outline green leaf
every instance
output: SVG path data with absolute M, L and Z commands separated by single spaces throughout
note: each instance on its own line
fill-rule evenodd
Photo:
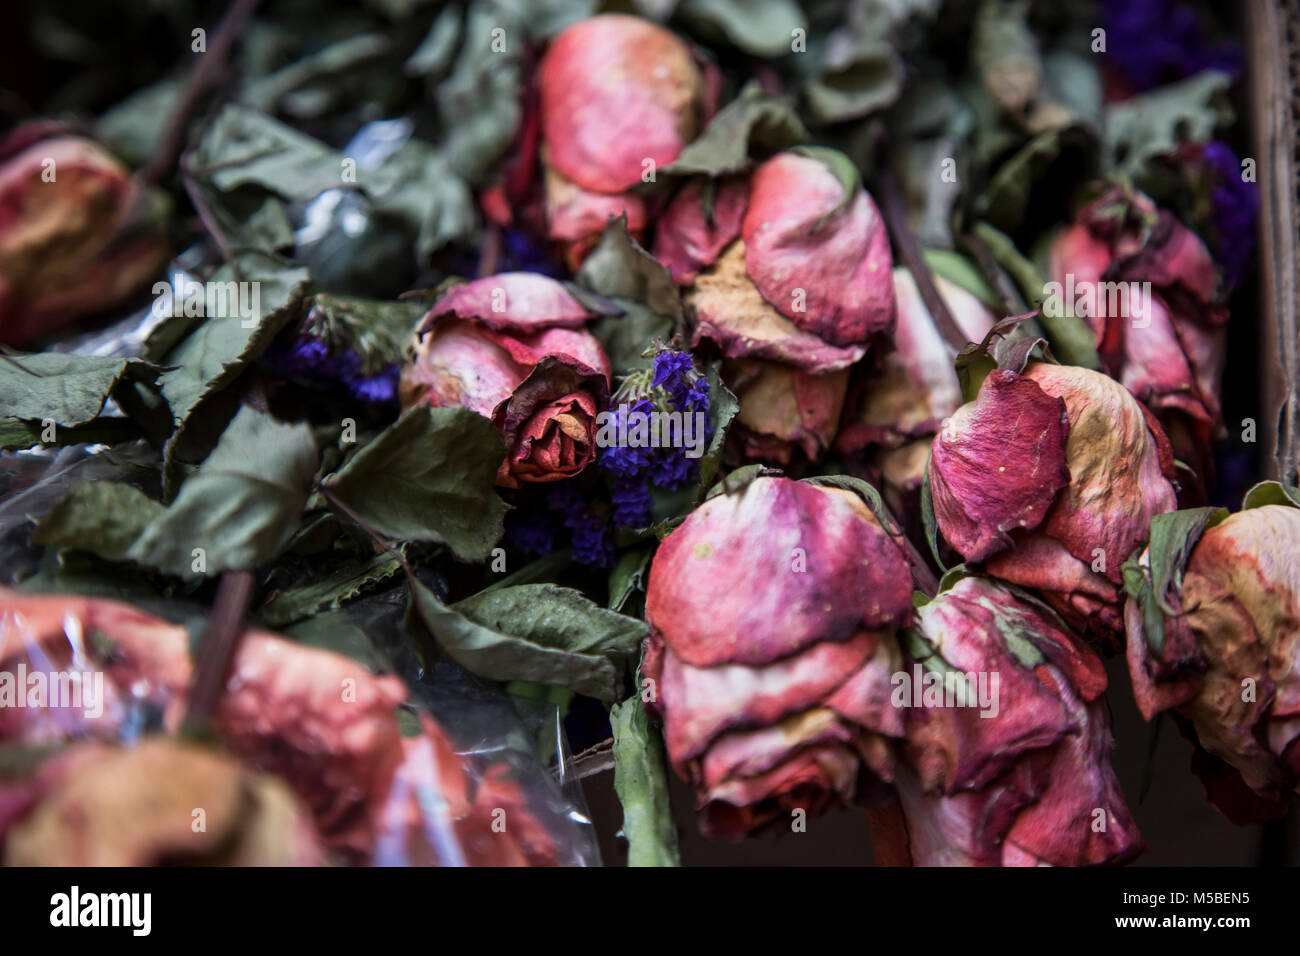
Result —
M 348 460 L 341 470 L 324 480 L 326 489 L 375 530 L 393 539 L 433 541 L 444 544 L 465 561 L 485 560 L 502 534 L 506 506 L 494 491 L 494 480 L 505 453 L 497 430 L 488 419 L 466 408 L 433 408 L 423 404 L 412 409 Z
M 729 427 L 739 410 L 739 401 L 721 380 L 718 363 L 714 363 L 708 370 L 707 377 L 709 384 L 709 410 L 710 422 L 714 430 L 709 446 L 700 460 L 699 471 L 699 481 L 701 489 L 708 489 L 713 481 L 721 463 Z
M 1046 130 L 1034 136 L 995 171 L 974 205 L 975 214 L 1003 231 L 1015 231 L 1025 219 L 1036 186 L 1048 182 L 1053 190 L 1067 189 L 1070 184 L 1056 181 L 1048 173 L 1059 167 L 1086 171 L 1095 167 L 1096 134 L 1083 123 Z
M 955 367 L 964 402 L 972 402 L 977 397 L 983 382 L 991 372 L 997 368 L 997 363 L 990 352 L 980 344 L 970 343 L 961 350 L 955 361 Z
M 374 672 L 381 673 L 389 670 L 390 664 L 364 631 L 350 620 L 345 613 L 332 612 L 319 614 L 300 621 L 283 630 L 284 635 L 301 644 L 337 653 L 361 663 Z
M 113 417 L 100 417 L 78 426 L 53 428 L 52 441 L 47 442 L 43 440 L 47 432 L 42 423 L 24 421 L 17 419 L 0 419 L 0 450 L 28 449 L 37 446 L 65 446 L 77 444 L 113 444 L 141 437 L 140 429 L 130 419 Z
M 968 257 L 950 250 L 926 248 L 923 252 L 923 258 L 932 272 L 975 296 L 993 311 L 1000 311 L 1003 306 L 997 294 L 992 288 L 978 268 Z
M 1123 568 L 1125 590 L 1137 600 L 1143 616 L 1145 636 L 1149 647 L 1158 655 L 1164 643 L 1164 617 L 1181 613 L 1181 602 L 1170 604 L 1171 591 L 1181 591 L 1183 573 L 1193 549 L 1205 531 L 1221 522 L 1229 515 L 1225 508 L 1205 507 L 1157 515 L 1152 517 L 1147 567 L 1143 569 L 1140 551 L 1128 557 Z
M 398 574 L 402 569 L 399 559 L 387 552 L 383 552 L 364 562 L 350 562 L 316 581 L 283 592 L 258 610 L 257 617 L 269 627 L 278 628 L 323 612 L 336 610 Z
M 1046 310 L 1040 310 L 1036 317 L 1046 334 L 1054 354 L 1065 364 L 1096 370 L 1100 370 L 1100 358 L 1096 349 L 1094 333 L 1084 318 L 1075 315 L 1069 310 L 1058 316 L 1047 315 Z M 985 244 L 999 265 L 1013 277 L 1028 302 L 1035 305 L 1040 304 L 1045 296 L 1045 282 L 1032 262 L 1022 255 L 1011 238 L 986 222 L 978 222 L 973 231 L 976 237 Z
M 1274 480 L 1266 480 L 1255 485 L 1247 492 L 1243 499 L 1242 510 L 1246 510 L 1267 505 L 1283 505 L 1295 507 L 1300 507 L 1300 489 Z
M 469 241 L 477 234 L 479 220 L 470 186 L 456 171 L 447 155 L 426 142 L 412 139 L 387 158 L 380 168 L 366 176 L 376 212 L 394 217 L 405 223 L 415 236 L 415 255 L 421 261 L 450 243 Z
M 161 364 L 174 367 L 160 375 L 159 384 L 177 425 L 184 425 L 201 401 L 231 384 L 269 345 L 276 335 L 296 316 L 311 281 L 306 269 L 285 267 L 268 254 L 250 253 L 237 260 L 238 270 L 229 265 L 216 272 L 207 287 L 220 283 L 225 291 L 226 314 L 211 315 L 166 354 Z M 250 307 L 251 316 L 237 315 L 240 309 L 228 307 L 235 301 Z M 250 284 L 241 287 L 228 285 L 238 281 Z
M 450 75 L 436 87 L 435 94 L 446 137 L 439 150 L 455 174 L 471 184 L 484 184 L 494 172 L 496 163 L 510 146 L 520 118 L 525 48 L 519 37 L 524 21 L 513 11 L 488 3 L 474 3 L 469 6 L 457 59 Z M 508 37 L 503 49 L 495 42 L 498 28 Z
M 631 655 L 635 654 L 648 629 L 642 622 L 601 608 L 575 591 L 550 584 L 522 585 L 486 591 L 451 606 L 444 605 L 428 587 L 409 578 L 414 609 L 439 648 L 471 672 L 496 681 L 525 681 L 564 687 L 604 701 L 615 701 L 621 689 L 621 676 Z
M 676 16 L 705 39 L 712 42 L 725 41 L 744 52 L 766 58 L 777 58 L 791 53 L 794 30 L 807 27 L 803 13 L 793 0 L 685 0 L 676 7 Z
M 1218 129 L 1232 122 L 1232 112 L 1227 95 L 1233 81 L 1228 74 L 1213 70 L 1206 70 L 1179 82 L 1161 86 L 1156 89 L 1110 105 L 1105 111 L 1104 164 L 1106 173 L 1124 175 L 1141 182 L 1147 178 L 1153 161 L 1173 153 L 1183 142 L 1206 142 L 1214 138 Z
M 584 261 L 575 278 L 579 285 L 614 302 L 623 314 L 602 316 L 590 327 L 609 357 L 616 377 L 651 365 L 653 360 L 643 355 L 653 340 L 668 341 L 682 324 L 682 309 L 680 296 L 667 268 L 659 263 L 628 234 L 625 214 L 607 224 L 591 253 Z
M 609 576 L 609 609 L 621 612 L 630 598 L 638 590 L 644 591 L 646 586 L 646 575 L 654 549 L 650 545 L 629 550 L 620 555 Z
M 309 426 L 283 424 L 252 408 L 246 406 L 239 411 L 197 473 L 184 483 L 175 501 L 145 529 L 126 554 L 127 559 L 187 578 L 216 574 L 225 569 L 253 569 L 278 555 L 296 531 L 320 457 Z M 203 549 L 204 567 L 200 572 L 194 569 L 196 547 Z
M 889 106 L 899 98 L 903 88 L 905 73 L 903 62 L 890 41 L 859 35 L 854 38 L 854 49 L 838 58 L 834 67 L 805 82 L 802 88 L 803 101 L 814 122 L 824 125 L 858 119 Z
M 0 415 L 9 418 L 40 422 L 51 420 L 60 426 L 75 426 L 91 421 L 99 414 L 106 400 L 121 380 L 132 379 L 153 382 L 158 370 L 137 359 L 74 355 L 54 352 L 12 356 L 0 361 Z
M 755 159 L 808 140 L 809 134 L 788 99 L 765 94 L 756 82 L 750 82 L 735 99 L 720 110 L 700 136 L 684 148 L 675 161 L 662 171 L 668 175 L 703 175 L 717 177 L 744 172 Z
M 255 186 L 286 199 L 304 202 L 327 190 L 343 185 L 343 156 L 323 143 L 247 106 L 232 103 L 224 106 L 204 127 L 186 165 L 188 171 L 197 179 L 222 192 L 228 192 L 244 186 Z
M 1176 611 L 1165 602 L 1171 587 L 1181 587 L 1182 574 L 1193 549 L 1204 532 L 1221 522 L 1229 514 L 1225 508 L 1203 507 L 1152 516 L 1149 550 L 1149 565 L 1155 595 L 1167 614 Z
M 123 561 L 132 547 L 149 526 L 164 514 L 166 508 L 129 484 L 104 481 L 89 481 L 76 483 L 38 523 L 32 539 L 35 544 L 64 549 L 86 550 L 111 561 Z
M 665 757 L 659 733 L 650 726 L 639 695 L 635 695 L 622 703 L 613 705 L 610 712 L 615 766 L 614 787 L 623 809 L 623 833 L 628 842 L 628 866 L 680 866 L 676 829 L 670 799 Z
M 934 512 L 932 492 L 930 482 L 930 460 L 927 459 L 921 490 L 920 506 L 924 533 L 936 565 L 945 576 L 949 570 L 942 559 L 939 546 L 937 523 Z M 940 583 L 942 588 L 942 578 Z

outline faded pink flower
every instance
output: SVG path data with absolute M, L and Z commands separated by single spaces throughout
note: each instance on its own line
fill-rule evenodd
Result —
M 1300 509 L 1270 503 L 1227 516 L 1199 535 L 1167 594 L 1155 596 L 1166 608 L 1131 595 L 1126 606 L 1129 669 L 1138 706 L 1146 719 L 1171 709 L 1187 721 L 1208 758 L 1198 762 L 1212 803 L 1237 823 L 1275 816 L 1300 786 Z M 1142 556 L 1142 573 L 1150 584 L 1150 555 Z
M 910 612 L 911 578 L 905 554 L 854 492 L 775 477 L 759 477 L 739 490 L 709 499 L 663 541 L 652 562 L 647 592 L 647 620 L 651 629 L 641 673 L 656 687 L 652 709 L 662 717 L 668 756 L 676 772 L 696 789 L 704 833 L 736 839 L 800 808 L 811 813 L 879 791 L 879 782 L 891 777 L 888 739 L 902 736 L 902 715 L 888 703 L 889 677 L 900 661 L 894 633 Z
M 1023 374 L 1001 369 L 988 374 L 975 401 L 965 404 L 945 422 L 933 445 L 930 473 L 935 519 L 943 536 L 967 562 L 982 562 L 990 575 L 1038 590 L 1074 627 L 1117 647 L 1122 629 L 1122 564 L 1146 543 L 1152 516 L 1175 509 L 1171 454 L 1161 428 L 1134 397 L 1110 377 L 1086 369 L 1032 362 Z
M 494 421 L 506 445 L 506 458 L 497 475 L 497 484 L 515 489 L 523 483 L 558 481 L 576 475 L 596 459 L 596 418 L 608 405 L 610 364 L 597 340 L 582 327 L 593 316 L 557 281 L 531 273 L 506 273 L 454 287 L 435 303 L 419 328 L 402 375 L 400 393 L 403 409 L 419 404 L 466 407 Z

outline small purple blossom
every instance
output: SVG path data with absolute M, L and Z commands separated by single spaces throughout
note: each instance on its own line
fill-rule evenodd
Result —
M 650 465 L 647 473 L 650 480 L 655 486 L 668 490 L 676 490 L 686 485 L 698 473 L 698 460 L 687 458 L 681 448 L 661 448 Z
M 554 547 L 555 528 L 553 519 L 548 514 L 513 511 L 506 515 L 505 531 L 508 542 L 527 554 L 540 557 L 550 553 Z
M 640 528 L 648 526 L 651 522 L 651 509 L 652 503 L 650 493 L 643 481 L 615 481 L 610 499 L 614 505 L 613 519 L 615 524 L 623 527 Z
M 280 374 L 313 387 L 345 387 L 356 399 L 369 404 L 390 404 L 396 401 L 400 367 L 392 363 L 373 375 L 364 374 L 360 357 L 354 352 L 344 349 L 333 350 L 325 340 L 309 334 L 303 334 L 286 347 L 271 348 L 266 354 L 265 361 Z
M 1205 144 L 1201 157 L 1213 184 L 1210 191 L 1211 215 L 1215 236 L 1215 257 L 1223 272 L 1225 281 L 1229 288 L 1235 287 L 1249 268 L 1255 249 L 1259 196 L 1258 183 L 1243 181 L 1240 159 L 1226 143 L 1216 141 Z
M 593 513 L 589 512 L 565 521 L 571 533 L 571 543 L 574 560 L 585 565 L 606 568 L 612 566 L 614 558 L 614 549 L 606 520 Z
M 1114 65 L 1133 90 L 1141 92 L 1162 84 L 1177 81 L 1207 69 L 1218 69 L 1236 75 L 1241 70 L 1241 52 L 1235 43 L 1211 41 L 1194 8 L 1177 0 L 1103 0 L 1104 16 L 1103 20 L 1108 48 L 1107 61 Z

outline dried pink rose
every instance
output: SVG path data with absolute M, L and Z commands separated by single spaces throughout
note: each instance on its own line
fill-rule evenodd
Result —
M 497 475 L 497 484 L 515 489 L 523 483 L 558 481 L 576 475 L 596 459 L 596 417 L 608 405 L 610 364 L 598 341 L 582 327 L 592 316 L 560 283 L 543 276 L 526 273 L 506 273 L 454 287 L 435 303 L 419 328 L 402 375 L 400 393 L 403 409 L 419 404 L 466 407 L 494 421 L 506 445 L 506 458 Z
M 1133 396 L 1111 378 L 1088 369 L 1032 362 L 1023 374 L 997 369 L 987 376 L 975 401 L 965 404 L 945 422 L 933 445 L 930 475 L 935 518 L 943 536 L 967 562 L 983 562 L 989 574 L 1038 591 L 1077 629 L 1117 647 L 1122 627 L 1122 564 L 1146 543 L 1152 516 L 1175 509 L 1171 454 L 1161 428 Z
M 0 345 L 20 345 L 53 334 L 74 321 L 115 306 L 140 289 L 166 262 L 170 249 L 150 210 L 150 195 L 123 165 L 93 141 L 59 132 L 58 128 L 29 126 L 16 129 L 0 147 Z
M 1187 722 L 1207 757 L 1198 762 L 1211 800 L 1236 823 L 1276 816 L 1300 786 L 1300 508 L 1268 503 L 1227 516 L 1203 531 L 1173 571 L 1164 594 L 1132 592 L 1126 606 L 1129 669 L 1138 706 L 1146 719 L 1171 709 Z M 1144 553 L 1139 572 L 1151 587 L 1151 556 Z
M 1208 479 L 1210 439 L 1223 432 L 1219 394 L 1227 307 L 1219 290 L 1218 271 L 1204 243 L 1168 211 L 1159 208 L 1146 196 L 1114 185 L 1077 213 L 1075 223 L 1062 231 L 1051 246 L 1049 264 L 1052 280 L 1059 284 L 1064 306 L 1090 322 L 1104 367 L 1155 413 L 1174 442 L 1176 453 Z
M 748 456 L 788 464 L 796 449 L 815 461 L 828 449 L 838 427 L 850 365 L 862 358 L 873 338 L 890 334 L 896 322 L 889 239 L 879 213 L 869 195 L 858 186 L 848 158 L 831 150 L 782 152 L 758 167 L 749 177 L 733 178 L 708 186 L 696 180 L 685 187 L 660 219 L 652 252 L 687 289 L 684 297 L 693 319 L 693 341 L 713 340 L 730 361 L 723 376 L 741 399 L 736 431 L 740 451 Z
M 627 213 L 629 231 L 638 236 L 650 217 L 647 199 L 632 190 L 654 178 L 645 178 L 675 160 L 711 116 L 716 100 L 716 84 L 698 64 L 690 47 L 671 32 L 647 20 L 620 14 L 604 14 L 579 21 L 556 35 L 539 66 L 540 144 L 548 235 L 570 245 L 569 263 L 575 267 L 609 218 Z
M 911 577 L 905 554 L 854 492 L 775 477 L 760 477 L 738 490 L 709 499 L 664 541 L 654 557 L 649 577 L 646 614 L 651 630 L 641 671 L 655 689 L 651 709 L 662 717 L 668 754 L 675 771 L 696 789 L 704 833 L 737 839 L 801 808 L 810 814 L 873 792 L 891 775 L 888 739 L 902 736 L 901 714 L 888 704 L 889 676 L 900 663 L 894 630 L 910 613 Z
M 1064 626 L 1048 608 L 988 579 L 968 576 L 917 609 L 916 633 L 903 642 L 907 669 L 895 683 L 895 703 L 905 708 L 907 736 L 896 782 L 899 805 L 869 813 L 878 860 L 918 865 L 1073 866 L 1124 862 L 1144 849 L 1109 761 L 1111 743 L 1105 702 L 1106 675 L 1099 658 Z

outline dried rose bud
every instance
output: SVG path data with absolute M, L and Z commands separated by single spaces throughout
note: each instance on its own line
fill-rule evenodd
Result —
M 1223 430 L 1219 397 L 1225 323 L 1229 313 L 1219 290 L 1218 271 L 1204 243 L 1168 211 L 1159 208 L 1147 197 L 1115 185 L 1077 213 L 1076 220 L 1055 239 L 1050 250 L 1049 269 L 1063 308 L 1088 319 L 1104 366 L 1155 413 L 1174 440 L 1176 454 L 1202 471 L 1209 470 L 1208 443 Z
M 627 213 L 629 230 L 637 236 L 648 222 L 647 200 L 631 191 L 646 182 L 654 182 L 657 170 L 673 162 L 711 115 L 715 97 L 689 46 L 668 30 L 632 15 L 605 14 L 578 21 L 555 36 L 538 68 L 546 216 L 550 238 L 571 243 L 570 265 L 580 261 L 591 241 L 603 230 L 609 217 Z
M 91 141 L 67 134 L 34 141 L 19 127 L 0 148 L 0 345 L 20 345 L 53 334 L 74 321 L 115 306 L 137 291 L 164 265 L 169 255 L 168 244 L 153 221 L 159 214 L 151 194 L 109 153 Z
M 783 820 L 798 808 L 810 814 L 869 793 L 891 774 L 887 739 L 901 736 L 901 714 L 889 704 L 889 676 L 900 663 L 894 630 L 910 612 L 911 579 L 905 554 L 854 492 L 777 477 L 759 477 L 740 490 L 709 499 L 664 540 L 652 561 L 645 614 L 651 629 L 642 670 L 654 699 L 647 705 L 662 717 L 668 756 L 676 772 L 697 790 L 703 832 L 732 839 Z
M 962 405 L 960 385 L 954 367 L 957 350 L 944 340 L 928 311 L 909 271 L 901 267 L 892 270 L 897 309 L 897 325 L 892 337 L 894 349 L 882 355 L 878 367 L 865 372 L 852 388 L 852 409 L 835 440 L 837 450 L 853 452 L 876 446 L 883 450 L 879 457 L 888 484 L 906 491 L 920 486 L 924 473 L 929 437 L 937 431 L 940 423 Z M 958 326 L 969 342 L 981 342 L 997 319 L 977 297 L 937 275 L 934 283 Z M 888 451 L 909 446 L 919 437 L 926 438 L 925 451 L 888 455 Z
M 894 330 L 895 308 L 888 235 L 871 197 L 856 183 L 856 174 L 847 158 L 831 150 L 786 151 L 762 164 L 748 179 L 730 179 L 709 187 L 693 181 L 672 202 L 658 224 L 653 252 L 687 288 L 685 298 L 694 320 L 693 342 L 712 339 L 732 361 L 728 383 L 741 397 L 738 431 L 742 453 L 786 464 L 797 447 L 815 461 L 828 448 L 838 426 L 849 366 L 864 356 L 872 338 Z
M 4 864 L 10 866 L 135 866 L 189 864 L 244 866 L 320 866 L 326 860 L 309 815 L 282 781 L 270 775 L 255 773 L 227 755 L 176 741 L 152 738 L 131 749 L 118 750 L 98 744 L 75 744 L 75 753 L 60 755 L 42 779 L 34 806 L 4 835 Z M 195 808 L 202 810 L 203 827 L 195 827 Z
M 1183 537 L 1158 537 L 1163 555 L 1143 554 L 1131 586 L 1126 611 L 1128 663 L 1138 707 L 1148 720 L 1170 708 L 1189 722 L 1199 744 L 1214 760 L 1202 761 L 1209 797 L 1230 818 L 1239 823 L 1276 815 L 1300 785 L 1300 643 L 1296 623 L 1300 618 L 1300 508 L 1268 503 L 1230 515 L 1206 509 L 1166 516 L 1161 523 Z
M 536 274 L 506 273 L 454 287 L 435 303 L 419 328 L 401 379 L 400 396 L 404 410 L 418 404 L 467 407 L 492 420 L 501 433 L 507 451 L 496 484 L 514 489 L 525 483 L 557 481 L 574 476 L 597 459 L 597 417 L 608 405 L 610 364 L 597 340 L 582 327 L 592 316 L 559 282 Z
M 1047 607 L 986 578 L 967 577 L 917 609 L 917 627 L 904 638 L 905 669 L 895 681 L 895 702 L 905 709 L 907 736 L 896 780 L 901 816 L 869 810 L 878 858 L 917 865 L 1072 866 L 1124 862 L 1144 848 L 1108 759 L 1112 744 L 1103 694 L 1108 680 L 1100 660 L 1082 641 L 1070 634 Z
M 1122 565 L 1147 542 L 1151 517 L 1176 508 L 1172 458 L 1161 428 L 1128 391 L 1104 374 L 1074 367 L 1032 362 L 1023 374 L 998 369 L 988 374 L 975 400 L 961 407 L 944 423 L 933 444 L 930 474 L 935 519 L 943 536 L 967 562 L 983 562 L 989 574 L 1038 591 L 1076 628 L 1117 647 L 1122 628 Z

